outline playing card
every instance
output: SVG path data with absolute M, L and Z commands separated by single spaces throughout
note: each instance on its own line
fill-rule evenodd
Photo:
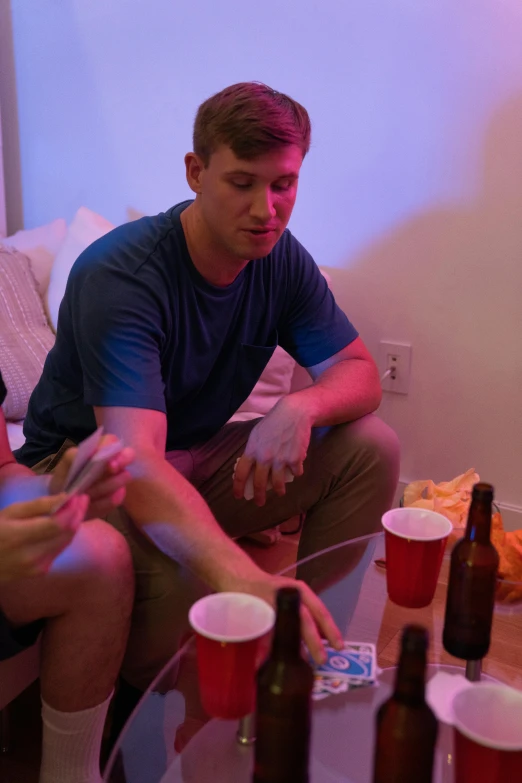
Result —
M 68 473 L 64 487 L 64 491 L 68 491 L 70 487 L 88 462 L 92 458 L 96 451 L 103 434 L 103 426 L 100 426 L 96 431 L 79 444 L 78 449 Z
M 321 675 L 315 675 L 312 693 L 312 701 L 318 701 L 323 700 L 332 695 L 338 695 L 356 689 L 363 687 L 371 687 L 376 683 L 362 680 L 351 681 L 346 679 L 341 680 L 328 677 L 324 677 Z
M 344 680 L 322 677 L 318 674 L 317 679 L 317 689 L 332 694 L 340 694 L 348 691 L 349 687 L 349 681 Z
M 122 441 L 118 440 L 103 446 L 96 451 L 84 462 L 85 453 L 90 453 L 90 450 L 85 450 L 82 456 L 83 465 L 80 470 L 76 469 L 75 476 L 71 482 L 69 479 L 69 473 L 66 488 L 66 498 L 52 511 L 55 513 L 68 502 L 69 498 L 74 495 L 83 493 L 102 476 L 108 462 L 122 450 L 123 446 Z M 99 443 L 99 439 L 91 441 L 90 448 L 93 442 Z M 103 428 L 99 428 L 98 432 Z
M 316 675 L 320 675 L 326 678 L 331 678 L 353 682 L 373 682 L 376 678 L 376 658 L 375 645 L 368 643 L 357 643 L 345 642 L 342 650 L 336 650 L 324 642 L 325 651 L 328 657 L 326 662 L 316 667 Z

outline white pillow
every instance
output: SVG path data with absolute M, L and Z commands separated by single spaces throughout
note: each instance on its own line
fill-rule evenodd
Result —
M 68 277 L 71 269 L 78 256 L 93 242 L 113 229 L 115 226 L 103 217 L 82 206 L 77 212 L 67 230 L 65 239 L 55 259 L 51 272 L 49 286 L 47 292 L 47 307 L 52 326 L 56 332 L 58 317 L 59 307 L 64 294 Z
M 266 415 L 281 398 L 290 392 L 292 378 L 296 364 L 295 360 L 278 345 L 250 395 L 234 414 L 229 421 L 245 421 Z
M 294 382 L 295 374 L 299 371 L 303 372 L 297 388 L 311 384 L 311 380 L 307 371 L 299 366 L 291 356 L 278 345 L 250 395 L 228 421 L 244 421 L 266 415 L 282 397 L 294 390 Z M 332 279 L 324 270 L 319 268 L 330 288 Z
M 67 232 L 67 223 L 62 217 L 48 224 L 32 229 L 18 231 L 14 234 L 1 240 L 2 244 L 10 246 L 23 253 L 28 257 L 31 263 L 31 269 L 36 280 L 39 295 L 43 298 L 48 288 L 50 275 L 54 259 L 62 245 Z
M 28 257 L 14 249 L 0 246 L 0 368 L 7 391 L 7 395 L 2 407 L 7 420 L 18 421 L 25 417 L 30 396 L 41 375 L 45 359 L 53 345 L 55 338 L 48 324 Z

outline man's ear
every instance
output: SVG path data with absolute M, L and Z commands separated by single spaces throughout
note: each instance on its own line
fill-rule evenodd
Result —
M 202 177 L 205 168 L 201 159 L 195 152 L 190 152 L 185 155 L 186 176 L 187 182 L 192 191 L 197 194 L 201 193 Z

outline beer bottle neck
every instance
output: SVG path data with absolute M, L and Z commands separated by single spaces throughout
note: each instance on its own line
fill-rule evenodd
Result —
M 271 657 L 280 660 L 294 660 L 300 657 L 301 651 L 301 641 L 300 618 L 299 611 L 295 611 L 293 607 L 281 607 L 278 612 L 275 627 L 272 648 Z
M 468 541 L 484 544 L 490 544 L 492 510 L 492 501 L 488 498 L 477 498 L 472 500 L 469 511 L 465 536 Z
M 400 656 L 393 698 L 398 701 L 413 705 L 418 705 L 424 703 L 425 699 L 425 680 L 426 654 L 420 651 L 413 651 L 403 650 Z

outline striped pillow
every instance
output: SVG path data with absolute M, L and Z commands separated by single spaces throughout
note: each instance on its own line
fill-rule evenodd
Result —
M 2 406 L 7 420 L 15 421 L 24 418 L 32 391 L 39 380 L 47 354 L 54 343 L 55 337 L 48 324 L 41 299 L 38 294 L 35 279 L 32 273 L 29 259 L 19 251 L 0 245 L 0 368 L 7 390 L 7 397 Z

